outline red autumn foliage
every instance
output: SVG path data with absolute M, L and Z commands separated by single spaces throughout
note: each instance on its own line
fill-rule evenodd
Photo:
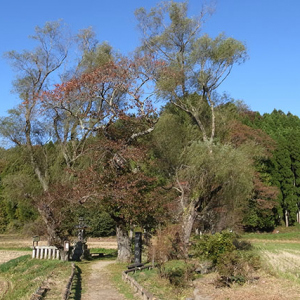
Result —
M 271 209 L 277 206 L 277 204 L 276 200 L 278 196 L 279 191 L 277 187 L 273 186 L 269 186 L 265 184 L 261 181 L 259 173 L 256 173 L 256 175 L 254 178 L 254 198 L 260 209 Z
M 271 153 L 275 148 L 276 144 L 274 140 L 267 134 L 261 130 L 252 128 L 244 124 L 237 120 L 233 120 L 229 123 L 228 128 L 229 128 L 228 133 L 227 140 L 237 147 L 241 146 L 241 145 L 251 141 L 258 145 L 262 146 L 264 150 L 264 154 L 271 157 Z

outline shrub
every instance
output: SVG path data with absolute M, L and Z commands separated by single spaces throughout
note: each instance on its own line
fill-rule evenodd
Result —
M 157 233 L 156 240 L 148 249 L 148 261 L 155 261 L 158 268 L 163 267 L 164 263 L 170 260 L 178 259 L 182 259 L 184 257 L 183 250 L 183 245 L 180 238 L 179 234 L 180 228 L 176 226 L 169 226 L 162 230 Z
M 252 247 L 250 243 L 239 239 L 241 238 L 237 234 L 226 231 L 212 235 L 206 235 L 194 238 L 193 249 L 193 255 L 202 259 L 209 259 L 220 275 L 219 283 L 229 286 L 231 283 L 235 282 L 241 284 L 245 283 L 248 279 L 252 277 L 253 272 L 260 267 L 259 257 L 250 251 Z
M 235 251 L 221 255 L 218 259 L 216 267 L 220 276 L 219 282 L 220 282 L 228 286 L 229 285 L 234 282 L 239 284 L 243 284 L 248 280 L 253 277 L 254 271 L 258 269 L 260 265 L 258 256 L 255 256 L 253 253 L 249 252 L 235 250 Z
M 172 285 L 173 285 L 177 287 L 184 287 L 193 279 L 194 273 L 194 267 L 191 265 L 186 263 L 186 261 L 182 260 L 175 260 L 165 263 L 164 268 L 164 277 L 168 279 Z
M 197 257 L 201 257 L 202 258 L 211 260 L 215 264 L 217 263 L 218 259 L 222 254 L 234 251 L 236 248 L 234 244 L 233 245 L 233 240 L 237 239 L 238 236 L 234 233 L 227 231 L 222 232 L 213 235 L 204 235 L 195 237 L 193 243 L 192 250 L 192 254 Z
M 86 218 L 86 222 L 88 222 L 89 226 L 90 226 L 89 231 L 92 237 L 103 237 L 115 235 L 115 223 L 114 221 L 109 214 L 104 211 L 103 212 L 99 212 L 92 214 L 92 213 Z

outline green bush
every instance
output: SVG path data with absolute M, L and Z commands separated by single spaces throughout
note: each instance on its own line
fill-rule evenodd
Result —
M 169 280 L 171 284 L 177 287 L 185 287 L 188 283 L 188 282 L 192 280 L 194 275 L 194 268 L 191 264 L 187 264 L 184 260 L 173 260 L 165 263 L 162 276 L 163 276 Z
M 226 231 L 212 235 L 206 235 L 195 238 L 193 242 L 192 253 L 195 257 L 211 261 L 213 265 L 220 275 L 220 282 L 225 285 L 229 285 L 234 282 L 241 284 L 245 283 L 252 275 L 254 271 L 258 269 L 260 265 L 258 256 L 251 252 L 252 247 L 250 243 L 241 239 L 238 235 L 232 232 Z
M 218 259 L 222 254 L 234 251 L 236 248 L 234 244 L 233 245 L 233 240 L 235 240 L 239 237 L 235 233 L 227 231 L 222 232 L 213 235 L 204 235 L 195 237 L 193 241 L 192 254 L 197 257 L 201 257 L 202 258 L 211 260 L 215 264 L 217 263 Z

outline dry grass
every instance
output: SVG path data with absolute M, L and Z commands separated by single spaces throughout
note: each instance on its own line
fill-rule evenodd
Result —
M 33 243 L 32 242 L 32 238 L 30 237 L 26 237 L 15 234 L 0 234 L 0 249 L 4 249 L 2 250 L 9 249 L 20 249 L 24 248 L 24 249 L 32 247 Z M 100 248 L 113 249 L 117 249 L 117 242 L 115 237 L 109 237 L 105 238 L 88 238 L 87 243 L 88 247 L 91 248 Z M 41 239 L 38 244 L 40 246 L 47 245 L 47 241 L 45 237 L 41 237 Z
M 24 250 L 28 249 L 33 246 L 32 238 L 28 237 L 21 236 L 16 234 L 0 234 L 0 249 L 4 250 L 7 249 L 11 250 L 13 249 L 17 250 L 20 249 Z M 40 246 L 44 245 L 48 245 L 46 239 L 41 238 L 41 240 L 39 243 Z
M 116 237 L 108 237 L 106 238 L 88 238 L 87 242 L 88 248 L 98 248 L 113 249 L 117 249 L 117 244 Z
M 268 251 L 263 251 L 262 254 L 267 260 L 271 267 L 276 271 L 280 273 L 284 273 L 288 272 L 290 273 L 297 274 L 297 271 L 300 275 L 300 251 L 297 252 L 299 253 L 291 253 L 287 251 L 280 251 L 279 253 L 275 253 Z
M 205 299 L 208 300 L 222 300 L 226 299 L 235 300 L 285 300 L 293 300 L 300 299 L 299 291 L 300 289 L 300 241 L 283 241 L 261 240 L 257 241 L 251 240 L 256 247 L 261 256 L 262 266 L 262 270 L 253 276 L 258 279 L 241 286 L 236 284 L 229 288 L 215 288 L 214 284 L 217 279 L 217 274 L 211 274 L 195 281 L 195 292 L 199 300 Z
M 256 275 L 260 278 L 252 283 L 247 283 L 242 286 L 238 285 L 234 285 L 230 288 L 216 288 L 214 284 L 217 278 L 217 274 L 210 274 L 202 278 L 195 281 L 195 289 L 194 294 L 196 299 L 215 300 L 223 300 L 227 299 L 234 300 L 262 300 L 260 299 L 269 300 L 294 300 L 299 299 L 299 285 L 286 279 L 279 279 L 264 272 L 261 272 Z

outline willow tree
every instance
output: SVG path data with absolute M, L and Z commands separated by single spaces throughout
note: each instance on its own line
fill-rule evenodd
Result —
M 221 84 L 229 75 L 234 65 L 244 62 L 247 57 L 245 45 L 241 42 L 221 34 L 214 38 L 209 37 L 207 34 L 201 35 L 201 28 L 207 16 L 211 13 L 211 9 L 203 8 L 200 14 L 197 18 L 192 18 L 188 17 L 188 8 L 187 3 L 179 3 L 171 1 L 160 4 L 148 13 L 142 8 L 136 11 L 136 15 L 139 22 L 139 26 L 143 34 L 143 42 L 141 50 L 150 53 L 165 63 L 165 67 L 161 68 L 156 77 L 156 85 L 158 94 L 189 114 L 196 122 L 202 134 L 203 141 L 212 143 L 215 136 L 215 129 L 216 119 L 215 109 L 217 98 L 214 93 Z M 208 123 L 203 112 L 208 109 L 209 111 L 209 121 Z
M 143 8 L 137 9 L 136 14 L 142 34 L 142 45 L 139 50 L 150 54 L 162 62 L 161 67 L 156 74 L 156 90 L 158 95 L 190 116 L 199 131 L 201 136 L 197 142 L 201 143 L 202 151 L 206 157 L 207 161 L 213 161 L 214 167 L 222 163 L 220 154 L 230 150 L 227 146 L 215 146 L 216 128 L 218 97 L 216 92 L 219 87 L 230 74 L 233 66 L 244 62 L 247 57 L 245 45 L 241 42 L 221 34 L 215 38 L 211 38 L 206 34 L 202 35 L 201 30 L 203 24 L 212 11 L 210 7 L 203 7 L 198 17 L 192 18 L 188 16 L 188 6 L 186 2 L 181 3 L 171 1 L 161 3 L 148 12 Z M 187 245 L 196 215 L 196 211 L 206 203 L 224 190 L 227 184 L 225 178 L 220 179 L 217 174 L 218 168 L 214 169 L 209 163 L 203 170 L 202 166 L 204 161 L 191 161 L 191 156 L 196 155 L 194 147 L 187 146 L 183 152 L 181 162 L 174 171 L 177 184 L 177 188 L 181 195 L 179 201 L 182 213 L 183 239 Z M 214 184 L 206 187 L 192 183 L 206 178 L 208 170 L 214 180 Z M 180 182 L 187 182 L 185 188 Z M 230 166 L 226 172 L 233 171 Z M 236 162 L 231 162 L 237 165 L 240 157 Z M 234 158 L 234 148 L 232 152 Z M 226 157 L 230 157 L 229 153 Z
M 61 33 L 66 29 L 64 29 L 60 22 L 47 22 L 44 27 L 35 27 L 35 35 L 30 37 L 38 44 L 33 51 L 25 50 L 21 52 L 11 51 L 6 53 L 5 56 L 12 65 L 17 74 L 17 79 L 13 82 L 14 90 L 22 101 L 18 109 L 17 114 L 22 117 L 24 128 L 20 137 L 24 139 L 31 161 L 35 173 L 44 191 L 47 191 L 49 186 L 49 176 L 47 167 L 45 165 L 42 167 L 35 154 L 34 146 L 36 143 L 35 136 L 45 130 L 42 126 L 38 126 L 42 123 L 38 120 L 39 108 L 39 98 L 41 94 L 45 89 L 50 79 L 63 64 L 67 57 L 70 43 L 67 35 Z M 19 144 L 21 141 L 17 139 L 13 139 L 14 143 Z M 16 114 L 16 110 L 12 113 Z

